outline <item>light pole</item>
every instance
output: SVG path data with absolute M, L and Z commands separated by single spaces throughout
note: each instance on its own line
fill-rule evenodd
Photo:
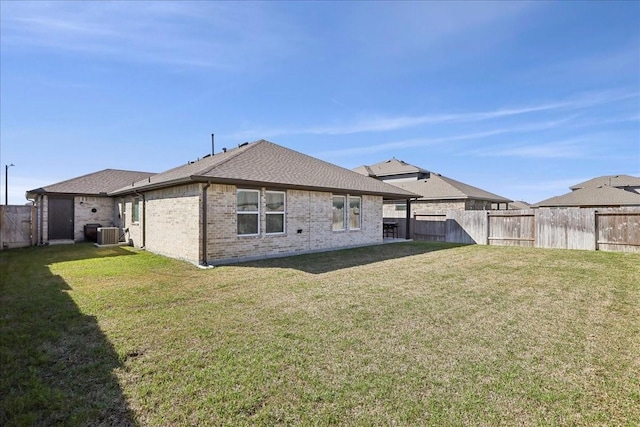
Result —
M 8 171 L 9 167 L 14 166 L 16 165 L 12 164 L 8 164 L 10 165 L 5 165 L 5 206 L 8 206 Z

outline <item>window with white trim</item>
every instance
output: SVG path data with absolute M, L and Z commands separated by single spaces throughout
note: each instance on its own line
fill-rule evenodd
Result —
M 332 213 L 332 231 L 338 231 L 345 230 L 346 226 L 345 216 L 346 216 L 345 204 L 346 204 L 346 196 L 336 196 L 334 195 L 332 199 L 333 200 Z
M 285 233 L 286 196 L 285 192 L 279 191 L 265 191 L 265 213 L 266 215 L 265 234 L 280 234 Z
M 237 235 L 259 235 L 260 199 L 260 190 L 249 190 L 239 189 L 237 192 Z
M 349 229 L 354 230 L 360 230 L 362 221 L 361 218 L 361 197 L 353 196 L 349 196 L 349 211 L 348 215 L 349 219 Z
M 141 198 L 137 197 L 133 199 L 132 216 L 132 222 L 135 223 L 139 223 L 140 219 L 140 199 Z

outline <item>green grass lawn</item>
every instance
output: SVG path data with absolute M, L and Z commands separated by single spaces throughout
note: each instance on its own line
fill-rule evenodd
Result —
M 0 425 L 507 425 L 640 425 L 640 255 L 635 254 L 418 243 L 414 242 L 279 259 L 201 270 L 192 265 L 124 247 L 99 249 L 87 244 L 5 251 L 0 254 Z

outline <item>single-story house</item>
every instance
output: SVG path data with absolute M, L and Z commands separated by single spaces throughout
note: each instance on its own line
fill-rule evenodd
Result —
M 584 188 L 593 187 L 607 186 L 625 190 L 640 194 L 640 177 L 622 174 L 617 175 L 608 175 L 597 177 L 570 187 L 571 190 L 576 190 Z
M 607 185 L 601 185 L 599 186 L 589 186 L 576 189 L 566 194 L 550 198 L 537 203 L 533 206 L 540 208 L 553 207 L 560 207 L 605 208 L 611 208 L 640 206 L 640 194 Z
M 218 153 L 155 175 L 151 175 L 106 192 L 115 204 L 113 223 L 118 225 L 130 244 L 160 254 L 201 264 L 213 264 L 380 243 L 383 239 L 382 200 L 412 199 L 416 194 L 264 140 L 260 140 Z
M 411 209 L 413 213 L 442 212 L 449 210 L 480 210 L 507 209 L 511 200 L 431 171 L 415 166 L 395 158 L 372 165 L 363 165 L 353 170 L 365 176 L 373 177 L 407 191 L 421 195 L 418 199 L 411 201 Z M 384 207 L 384 216 L 388 218 L 402 216 L 407 209 L 407 205 L 402 201 L 387 201 Z
M 37 208 L 37 223 L 36 228 L 38 244 L 46 244 L 58 241 L 81 241 L 85 239 L 84 226 L 88 224 L 99 224 L 105 227 L 113 226 L 120 227 L 120 219 L 117 215 L 115 199 L 107 194 L 128 184 L 150 177 L 155 173 L 110 169 L 99 171 L 29 191 L 26 196 L 28 200 L 32 200 Z

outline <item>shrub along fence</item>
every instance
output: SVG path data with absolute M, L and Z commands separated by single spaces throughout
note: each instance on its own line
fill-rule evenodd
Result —
M 542 208 L 540 209 L 504 211 L 448 211 L 444 213 L 415 213 L 411 221 L 411 237 L 416 240 L 440 241 L 444 242 L 495 245 L 528 246 L 533 247 L 617 251 L 640 252 L 640 208 L 617 208 L 601 209 L 579 208 Z

